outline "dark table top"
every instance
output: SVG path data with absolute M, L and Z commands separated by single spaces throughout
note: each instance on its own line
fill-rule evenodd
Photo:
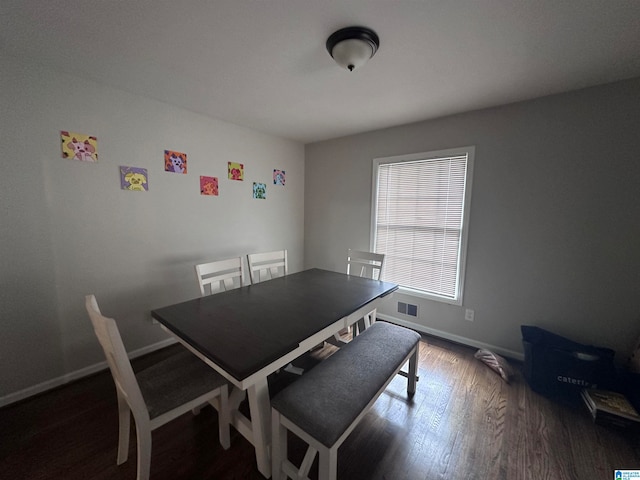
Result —
M 311 269 L 253 285 L 199 298 L 151 311 L 152 317 L 218 365 L 238 380 L 243 380 L 298 347 L 299 343 L 379 297 L 385 296 L 399 288 L 395 284 L 317 269 Z

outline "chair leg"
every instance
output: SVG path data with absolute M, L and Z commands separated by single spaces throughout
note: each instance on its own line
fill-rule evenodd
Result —
M 364 330 L 368 329 L 374 323 L 375 323 L 377 316 L 377 309 L 375 309 L 363 316 L 364 326 Z
M 370 313 L 363 315 L 364 330 L 368 329 L 371 325 L 370 317 L 371 313 Z
M 117 459 L 117 466 L 127 461 L 128 457 L 130 430 L 130 409 L 123 395 L 118 390 L 117 394 L 119 417 L 119 433 Z
M 369 315 L 370 324 L 369 326 L 373 325 L 376 322 L 377 318 L 377 309 L 374 309 Z
M 352 330 L 352 338 L 355 339 L 360 333 L 360 324 L 361 320 L 359 320 L 356 322 L 351 326 Z
M 151 429 L 148 424 L 144 427 L 141 428 L 138 422 L 136 420 L 137 446 L 138 453 L 137 464 L 137 480 L 149 480 L 151 459 L 152 443 L 152 438 Z

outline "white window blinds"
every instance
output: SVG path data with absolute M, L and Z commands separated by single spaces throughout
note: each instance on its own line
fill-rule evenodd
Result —
M 384 280 L 431 295 L 456 302 L 460 300 L 462 249 L 467 247 L 463 230 L 465 222 L 465 197 L 469 156 L 467 152 L 456 155 L 398 161 L 380 160 L 377 166 L 377 190 L 374 219 L 374 252 L 385 254 Z

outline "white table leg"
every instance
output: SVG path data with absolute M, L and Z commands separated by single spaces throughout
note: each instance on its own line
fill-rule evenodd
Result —
M 235 386 L 232 386 L 229 395 L 229 408 L 231 411 L 238 410 L 240 403 L 244 400 L 246 395 L 246 391 L 242 390 Z
M 256 454 L 257 467 L 261 474 L 267 478 L 271 477 L 271 464 L 269 452 L 271 431 L 271 409 L 267 379 L 265 378 L 257 382 L 248 389 L 248 396 L 253 437 L 253 444 L 255 448 Z

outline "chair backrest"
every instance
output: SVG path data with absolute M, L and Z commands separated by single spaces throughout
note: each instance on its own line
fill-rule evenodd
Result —
M 288 273 L 287 249 L 261 253 L 248 254 L 247 257 L 251 282 L 252 284 L 289 274 Z
M 360 251 L 349 249 L 348 251 L 347 264 L 347 274 L 370 278 L 380 281 L 381 277 L 385 255 L 369 252 Z
M 243 261 L 242 257 L 235 257 L 230 259 L 217 261 L 201 264 L 195 266 L 196 273 L 202 296 L 241 287 L 244 285 L 245 274 Z
M 94 295 L 92 294 L 85 297 L 85 306 L 91 320 L 97 338 L 102 347 L 113 378 L 117 389 L 127 402 L 132 412 L 137 419 L 149 419 L 149 414 L 126 351 L 114 319 L 105 317 L 101 313 Z

